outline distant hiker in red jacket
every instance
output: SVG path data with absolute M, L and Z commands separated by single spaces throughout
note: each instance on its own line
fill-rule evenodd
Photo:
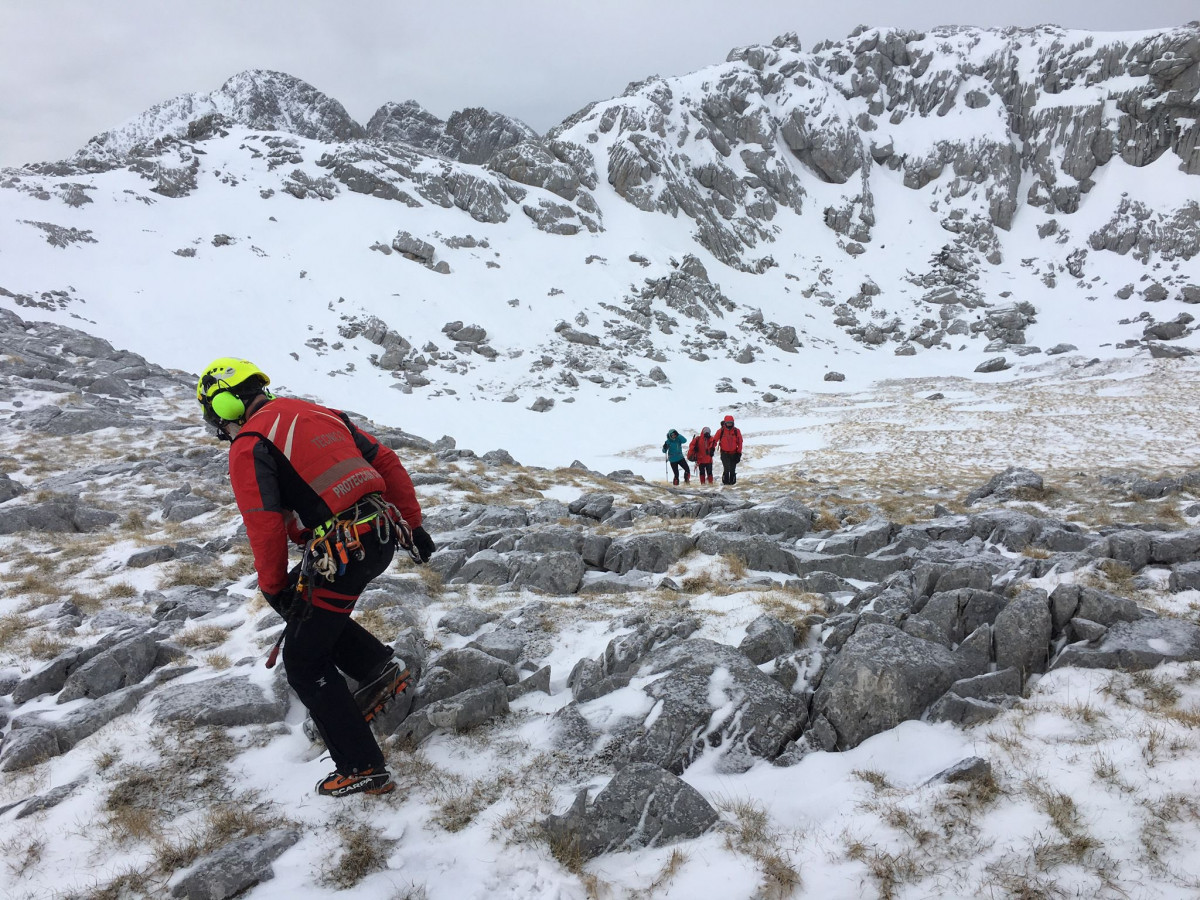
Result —
M 301 400 L 275 397 L 266 389 L 270 379 L 249 360 L 221 358 L 208 365 L 197 384 L 197 399 L 219 438 L 230 442 L 229 469 L 231 484 L 247 533 L 263 597 L 285 619 L 283 658 L 288 682 L 310 714 L 337 768 L 315 788 L 320 795 L 383 794 L 395 788 L 369 723 L 389 700 L 406 689 L 411 677 L 405 663 L 350 615 L 366 585 L 389 566 L 397 544 L 425 562 L 436 548 L 422 524 L 422 513 L 411 478 L 394 452 L 357 426 L 343 413 Z M 305 546 L 302 563 L 288 573 L 288 537 Z M 353 695 L 342 671 L 358 682 Z
M 713 462 L 713 455 L 717 446 L 717 439 L 713 437 L 709 428 L 704 426 L 700 435 L 694 436 L 689 446 L 688 458 L 696 462 L 701 484 L 713 484 L 712 466 Z
M 732 485 L 736 483 L 736 466 L 741 460 L 743 445 L 742 433 L 734 426 L 734 417 L 726 414 L 718 431 L 717 443 L 723 468 L 723 476 L 722 480 L 724 485 Z

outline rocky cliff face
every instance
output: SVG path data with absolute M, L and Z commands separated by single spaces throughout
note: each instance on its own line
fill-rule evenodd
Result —
M 840 199 L 816 211 L 827 225 L 853 242 L 870 243 L 875 219 L 874 182 L 894 176 L 945 217 L 944 228 L 997 264 L 994 229 L 1008 230 L 1022 206 L 1067 215 L 1077 212 L 1095 182 L 1096 171 L 1115 158 L 1141 168 L 1169 153 L 1186 174 L 1200 174 L 1200 27 L 1194 26 L 1137 35 L 1101 35 L 1051 28 L 990 30 L 951 27 L 924 33 L 862 28 L 845 41 L 822 43 L 806 54 L 792 36 L 732 52 L 727 63 L 681 79 L 655 79 L 633 86 L 620 98 L 593 106 L 551 133 L 552 139 L 591 151 L 593 165 L 623 198 L 640 209 L 687 215 L 697 223 L 696 238 L 720 260 L 738 268 L 755 268 L 773 238 L 770 224 L 781 208 L 804 212 L 803 173 L 842 188 Z
M 382 143 L 401 143 L 423 152 L 470 164 L 483 165 L 496 154 L 525 140 L 538 139 L 535 131 L 516 119 L 481 108 L 470 108 L 454 112 L 447 121 L 443 121 L 427 111 L 415 101 L 410 100 L 403 103 L 388 103 L 377 110 L 367 124 L 366 133 L 369 138 Z

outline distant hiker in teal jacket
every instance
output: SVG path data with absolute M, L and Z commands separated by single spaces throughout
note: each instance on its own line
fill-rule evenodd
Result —
M 667 454 L 674 476 L 674 484 L 679 485 L 679 472 L 682 467 L 685 483 L 690 483 L 690 468 L 685 457 L 684 447 L 687 441 L 677 430 L 672 429 L 667 433 L 667 437 L 662 447 L 662 451 Z

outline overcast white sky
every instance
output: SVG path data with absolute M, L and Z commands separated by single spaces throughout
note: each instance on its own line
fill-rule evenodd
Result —
M 440 117 L 465 106 L 483 106 L 518 117 L 541 133 L 593 100 L 617 96 L 628 83 L 652 74 L 677 75 L 723 61 L 731 47 L 768 42 L 785 31 L 797 31 L 806 49 L 824 38 L 843 38 L 859 23 L 924 29 L 942 24 L 1031 25 L 1047 22 L 1102 31 L 1140 30 L 1181 24 L 1199 17 L 1196 0 L 864 0 L 852 4 L 746 0 L 430 0 L 420 3 L 371 0 L 0 0 L 0 166 L 67 157 L 94 135 L 134 117 L 149 106 L 182 93 L 214 91 L 232 74 L 250 68 L 276 69 L 298 76 L 341 102 L 363 124 L 383 102 L 415 99 Z

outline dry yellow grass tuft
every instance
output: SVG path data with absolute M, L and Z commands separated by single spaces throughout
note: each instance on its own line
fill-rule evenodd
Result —
M 228 628 L 211 624 L 203 624 L 190 627 L 180 632 L 174 637 L 174 641 L 184 647 L 191 648 L 211 648 L 223 643 L 228 637 L 230 632 Z
M 782 900 L 792 895 L 802 884 L 801 875 L 783 846 L 788 837 L 787 831 L 772 821 L 765 808 L 757 802 L 745 800 L 729 800 L 716 803 L 717 809 L 728 817 L 723 824 L 725 832 L 725 846 L 733 852 L 745 855 L 757 864 L 761 880 L 757 896 Z
M 381 836 L 376 827 L 368 823 L 356 823 L 343 821 L 336 828 L 340 844 L 340 853 L 325 872 L 321 880 L 326 884 L 340 890 L 348 890 L 359 884 L 366 877 L 387 867 L 387 860 L 397 842 Z

